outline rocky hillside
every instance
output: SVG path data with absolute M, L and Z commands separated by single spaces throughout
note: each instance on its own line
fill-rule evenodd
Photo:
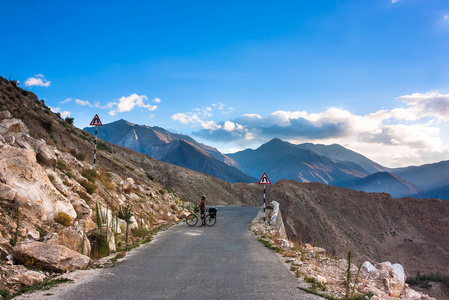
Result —
M 349 189 L 334 187 L 318 183 L 300 183 L 293 181 L 283 180 L 271 186 L 267 190 L 268 199 L 280 202 L 283 219 L 289 239 L 294 241 L 300 238 L 302 242 L 308 243 L 325 248 L 332 254 L 342 258 L 350 249 L 359 262 L 366 261 L 394 261 L 404 265 L 407 276 L 416 275 L 417 270 L 422 273 L 439 272 L 443 274 L 447 274 L 447 259 L 449 255 L 449 236 L 444 233 L 449 224 L 449 202 L 444 200 L 404 198 L 394 199 L 388 194 L 359 192 Z

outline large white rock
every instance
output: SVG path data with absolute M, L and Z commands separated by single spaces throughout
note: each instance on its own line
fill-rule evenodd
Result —
M 389 261 L 375 264 L 376 269 L 383 273 L 390 274 L 390 273 L 392 269 L 392 265 Z
M 404 290 L 405 288 L 405 284 L 398 279 L 394 278 L 385 278 L 385 285 L 391 297 L 399 298 L 401 294 Z
M 403 266 L 400 264 L 393 264 L 392 267 L 391 276 L 392 274 L 393 278 L 399 279 L 401 282 L 405 284 L 406 280 L 405 272 Z
M 26 286 L 30 286 L 43 282 L 43 281 L 46 277 L 45 275 L 39 272 L 28 270 L 27 271 L 23 273 L 18 277 L 18 281 L 22 284 Z
M 362 265 L 361 267 L 361 271 L 368 275 L 369 275 L 373 277 L 377 277 L 379 274 L 379 272 L 369 261 L 365 261 Z
M 0 111 L 0 120 L 6 119 L 10 119 L 12 117 L 10 112 L 5 110 L 6 111 Z
M 12 133 L 28 133 L 28 130 L 26 126 L 21 120 L 17 119 L 2 119 L 0 122 L 0 134 L 5 135 L 3 134 Z
M 32 241 L 19 244 L 13 248 L 14 258 L 19 262 L 31 266 L 38 266 L 41 268 L 51 270 L 58 272 L 72 271 L 74 270 L 87 268 L 91 261 L 89 257 L 83 255 L 64 246 L 58 245 L 53 245 L 36 241 Z
M 16 190 L 8 185 L 0 183 L 0 199 L 2 199 L 12 201 L 14 198 L 17 192 Z
M 61 212 L 67 213 L 72 219 L 76 219 L 76 213 L 69 200 L 64 197 L 53 185 L 50 181 L 44 169 L 37 163 L 35 152 L 31 149 L 24 149 L 5 145 L 0 156 L 0 173 L 6 181 L 6 184 L 17 191 L 15 198 L 19 203 L 41 212 L 44 214 L 44 218 L 53 219 L 56 213 Z
M 48 176 L 52 176 L 53 180 L 53 184 L 59 192 L 60 191 L 63 195 L 67 196 L 69 194 L 69 190 L 64 184 L 60 177 L 58 176 L 56 172 L 55 172 L 51 169 L 48 168 L 47 167 L 46 172 Z

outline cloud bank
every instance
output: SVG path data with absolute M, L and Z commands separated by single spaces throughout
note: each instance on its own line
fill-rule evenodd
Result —
M 33 77 L 27 79 L 24 83 L 25 86 L 27 87 L 40 86 L 45 87 L 49 87 L 51 83 L 51 82 L 45 79 L 44 75 L 40 74 L 38 74 Z
M 148 97 L 144 95 L 138 95 L 135 93 L 127 97 L 124 96 L 117 100 L 109 103 L 107 105 L 108 108 L 114 108 L 109 111 L 109 114 L 113 116 L 117 113 L 128 112 L 135 108 L 135 107 L 139 107 L 144 108 L 150 111 L 155 111 L 158 107 L 157 105 L 152 105 L 144 102 L 148 101 Z M 155 103 L 159 103 L 161 101 L 158 97 L 153 100 Z
M 264 143 L 273 138 L 279 138 L 293 142 L 303 142 L 307 141 L 327 143 L 331 142 L 349 145 L 375 145 L 384 146 L 384 149 L 400 149 L 403 154 L 406 148 L 410 153 L 427 152 L 439 153 L 446 151 L 441 138 L 441 130 L 438 125 L 449 121 L 449 94 L 445 95 L 437 92 L 407 94 L 397 98 L 405 106 L 389 110 L 382 110 L 366 115 L 357 115 L 345 109 L 333 107 L 319 113 L 309 113 L 305 111 L 276 111 L 264 116 L 253 114 L 245 114 L 230 120 L 216 123 L 208 119 L 211 113 L 202 112 L 178 113 L 171 118 L 185 124 L 198 125 L 202 128 L 193 135 L 212 141 L 238 144 L 243 147 Z

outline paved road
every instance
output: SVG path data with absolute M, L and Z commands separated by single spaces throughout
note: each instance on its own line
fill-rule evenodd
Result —
M 59 299 L 227 299 L 319 299 L 298 289 L 298 281 L 279 260 L 277 256 L 257 241 L 248 229 L 250 221 L 256 216 L 257 207 L 219 207 L 217 223 L 214 227 L 188 227 L 185 223 L 173 227 L 159 236 L 155 241 L 142 247 L 136 253 L 115 267 L 101 270 L 100 275 L 90 282 L 79 286 L 63 295 L 59 295 Z

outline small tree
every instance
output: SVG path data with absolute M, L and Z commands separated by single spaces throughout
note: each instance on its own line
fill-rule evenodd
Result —
M 125 239 L 126 245 L 128 242 L 128 231 L 129 225 L 131 221 L 131 217 L 133 216 L 130 206 L 128 205 L 127 207 L 123 207 L 119 209 L 118 216 L 119 218 L 124 220 L 126 223 L 126 241 Z
M 73 125 L 74 119 L 73 117 L 66 117 L 65 120 L 65 122 L 71 125 Z

